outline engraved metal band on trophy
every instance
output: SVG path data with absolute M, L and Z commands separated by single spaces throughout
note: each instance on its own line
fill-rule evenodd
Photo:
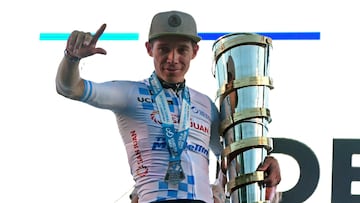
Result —
M 250 33 L 233 33 L 220 37 L 214 44 L 214 48 L 213 46 L 215 60 L 225 51 L 232 47 L 237 46 L 243 44 L 257 44 L 261 46 L 271 45 L 272 44 L 272 40 L 271 38 L 256 34 Z M 232 35 L 235 36 L 235 37 L 232 37 Z M 240 36 L 241 37 L 236 37 L 238 36 Z
M 221 156 L 222 162 L 224 163 L 222 169 L 224 171 L 226 171 L 226 167 L 238 154 L 250 149 L 257 148 L 265 148 L 268 152 L 272 151 L 273 147 L 273 142 L 271 138 L 267 137 L 263 137 L 258 136 L 260 137 L 252 137 L 243 139 L 233 143 L 232 143 L 223 149 Z
M 268 124 L 272 121 L 268 101 L 269 90 L 273 89 L 273 82 L 269 74 L 268 68 L 269 60 L 269 54 L 272 47 L 272 40 L 268 37 L 252 33 L 232 33 L 223 36 L 216 40 L 213 46 L 214 60 L 214 76 L 217 80 L 219 88 L 216 93 L 216 98 L 219 102 L 220 116 L 220 128 L 219 132 L 223 139 L 224 148 L 221 155 L 221 169 L 226 175 L 227 180 L 226 191 L 230 196 L 229 202 L 234 203 L 263 203 L 268 202 L 265 198 L 266 189 L 261 183 L 265 177 L 265 172 L 255 170 L 263 162 L 265 158 L 273 149 L 273 143 L 271 138 L 267 136 L 268 132 Z
M 228 117 L 223 119 L 220 124 L 220 134 L 223 134 L 224 131 L 233 125 L 237 124 L 237 123 L 247 119 L 259 117 L 263 117 L 267 119 L 270 123 L 271 121 L 270 110 L 266 108 L 248 108 L 250 109 L 246 109 L 240 112 L 236 112 L 232 114 L 232 115 Z
M 223 84 L 219 89 L 217 92 L 217 97 L 221 96 L 225 96 L 236 89 L 248 86 L 250 86 L 265 85 L 272 89 L 273 89 L 273 83 L 272 78 L 268 77 L 262 77 L 256 76 L 258 77 L 252 77 L 244 78 L 240 80 L 234 80 L 230 82 L 227 84 Z
M 234 179 L 228 182 L 227 185 L 227 189 L 231 192 L 232 192 L 237 189 L 250 183 L 255 183 L 263 180 L 264 178 L 264 173 L 261 171 L 255 171 L 255 172 L 238 176 Z

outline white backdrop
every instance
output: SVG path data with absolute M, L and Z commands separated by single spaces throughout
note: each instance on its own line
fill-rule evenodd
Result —
M 134 185 L 127 164 L 126 154 L 112 113 L 94 108 L 84 104 L 66 99 L 55 92 L 55 75 L 65 47 L 65 41 L 47 41 L 39 40 L 40 33 L 70 33 L 73 29 L 95 32 L 103 22 L 108 24 L 105 32 L 139 32 L 139 41 L 100 41 L 97 45 L 106 49 L 109 55 L 98 55 L 82 60 L 81 73 L 84 78 L 100 81 L 119 79 L 141 79 L 150 75 L 153 69 L 152 60 L 146 53 L 144 46 L 151 18 L 156 12 L 175 9 L 189 12 L 196 18 L 199 32 L 321 32 L 321 40 L 274 40 L 270 68 L 275 87 L 270 96 L 273 122 L 269 126 L 270 136 L 295 139 L 304 143 L 314 151 L 320 163 L 320 179 L 315 192 L 306 202 L 331 202 L 332 139 L 337 138 L 358 138 L 358 123 L 359 107 L 358 86 L 359 77 L 357 29 L 360 16 L 354 1 L 287 1 L 283 0 L 261 1 L 196 1 L 184 0 L 180 2 L 154 0 L 150 1 L 86 1 L 82 0 L 44 1 L 22 1 L 0 2 L 2 31 L 0 87 L 1 96 L 0 115 L 1 120 L 0 135 L 0 203 L 36 202 L 41 203 L 98 203 L 129 202 L 128 195 Z M 193 62 L 187 77 L 188 84 L 214 98 L 217 87 L 211 72 L 213 41 L 200 41 L 200 53 Z M 278 154 L 283 180 L 278 187 L 280 191 L 289 190 L 295 185 L 299 176 L 299 168 L 296 161 L 284 155 Z M 353 194 L 360 194 L 359 184 L 354 183 Z M 355 155 L 353 166 L 360 166 L 360 162 Z

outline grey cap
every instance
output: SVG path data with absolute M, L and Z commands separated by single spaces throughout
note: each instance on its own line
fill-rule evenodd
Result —
M 158 13 L 153 17 L 149 33 L 149 40 L 157 38 L 163 36 L 174 35 L 187 37 L 191 39 L 196 42 L 199 42 L 201 39 L 197 32 L 196 22 L 192 16 L 186 13 L 178 11 L 168 11 L 166 12 L 162 12 Z

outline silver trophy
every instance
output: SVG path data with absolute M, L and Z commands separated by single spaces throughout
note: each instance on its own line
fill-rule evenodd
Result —
M 259 203 L 266 202 L 265 197 L 266 190 L 262 182 L 264 178 L 265 174 L 256 170 L 268 154 L 272 149 L 272 139 L 267 137 L 268 131 L 268 125 L 271 121 L 270 112 L 268 105 L 268 99 L 269 92 L 273 87 L 272 79 L 269 76 L 268 63 L 269 65 L 269 54 L 272 48 L 272 39 L 258 34 L 250 33 L 233 33 L 222 36 L 213 43 L 214 62 L 213 69 L 214 76 L 217 80 L 219 89 L 216 94 L 219 105 L 221 122 L 220 127 L 220 133 L 223 139 L 224 148 L 222 152 L 221 161 L 221 169 L 227 177 L 226 191 L 232 203 Z

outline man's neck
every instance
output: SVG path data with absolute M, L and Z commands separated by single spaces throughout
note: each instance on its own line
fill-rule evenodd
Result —
M 180 90 L 184 89 L 185 85 L 185 79 L 183 82 L 175 83 L 171 83 L 167 82 L 162 79 L 158 77 L 159 80 L 163 88 L 168 89 L 170 88 L 177 92 Z

